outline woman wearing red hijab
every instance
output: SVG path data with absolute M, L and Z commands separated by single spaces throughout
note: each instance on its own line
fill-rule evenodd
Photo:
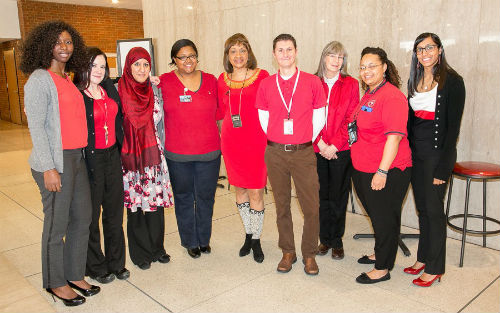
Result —
M 169 175 L 163 150 L 164 137 L 163 104 L 160 92 L 156 87 L 152 86 L 149 78 L 151 61 L 150 54 L 143 48 L 137 47 L 130 50 L 125 60 L 124 73 L 118 84 L 118 89 L 123 107 L 124 122 L 123 120 L 124 139 L 121 154 L 124 188 L 124 202 L 127 209 L 127 233 L 130 257 L 132 262 L 144 270 L 150 268 L 151 262 L 158 261 L 162 263 L 170 262 L 170 257 L 166 252 L 163 245 L 164 239 L 164 207 L 172 206 L 172 195 Z

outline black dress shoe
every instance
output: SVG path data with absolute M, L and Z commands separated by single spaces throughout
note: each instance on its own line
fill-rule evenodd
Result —
M 78 295 L 75 297 L 71 299 L 66 299 L 59 296 L 51 289 L 50 288 L 46 288 L 46 291 L 50 294 L 51 294 L 54 301 L 55 303 L 55 297 L 56 297 L 62 301 L 67 306 L 77 306 L 82 304 L 85 303 L 86 299 L 85 297 Z
M 357 262 L 361 264 L 375 264 L 376 262 L 376 260 L 374 260 L 370 259 L 367 255 L 365 255 L 360 258 L 359 258 Z
M 200 248 L 200 252 L 202 253 L 209 254 L 211 253 L 211 249 L 210 245 L 206 245 L 208 246 L 201 246 Z
M 114 273 L 117 279 L 122 280 L 128 279 L 130 276 L 130 271 L 128 269 L 124 268 L 123 269 Z
M 73 283 L 69 281 L 67 281 L 69 286 L 74 289 L 75 289 L 85 296 L 88 297 L 95 295 L 99 293 L 101 289 L 99 286 L 91 285 L 90 289 L 88 289 L 82 288 Z
M 372 279 L 365 273 L 363 273 L 356 278 L 356 282 L 360 283 L 361 284 L 372 284 L 388 280 L 390 279 L 390 273 L 388 272 L 387 274 L 380 278 L 376 279 Z
M 103 275 L 95 276 L 89 275 L 89 277 L 97 281 L 102 284 L 106 284 L 112 282 L 115 278 L 115 274 L 111 273 L 107 273 Z
M 187 251 L 190 257 L 191 256 L 193 258 L 199 258 L 201 256 L 201 252 L 199 247 L 195 247 L 197 248 L 187 248 Z
M 169 255 L 165 253 L 165 254 L 158 258 L 158 261 L 161 263 L 168 263 L 170 261 L 170 257 Z
M 143 270 L 146 270 L 150 268 L 151 267 L 151 263 L 149 262 L 145 262 L 147 261 L 143 262 L 139 264 L 138 265 L 139 268 Z

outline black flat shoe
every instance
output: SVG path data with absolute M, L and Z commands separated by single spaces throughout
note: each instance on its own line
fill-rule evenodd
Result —
M 374 260 L 370 259 L 367 255 L 365 255 L 360 258 L 359 258 L 357 262 L 361 264 L 375 264 L 376 262 L 376 260 Z
M 170 256 L 167 254 L 166 254 L 162 255 L 162 256 L 158 258 L 158 261 L 161 263 L 168 263 L 170 260 Z
M 151 266 L 150 262 L 143 262 L 137 265 L 140 269 L 145 270 L 149 269 Z
M 89 277 L 97 281 L 102 284 L 106 284 L 112 282 L 115 278 L 115 274 L 111 273 L 106 273 L 106 274 L 98 276 L 93 276 L 89 275 Z
M 91 285 L 91 288 L 89 289 L 82 288 L 69 281 L 67 281 L 69 286 L 74 289 L 75 289 L 85 296 L 88 297 L 98 294 L 100 291 L 101 290 L 99 286 Z
M 86 299 L 85 297 L 78 295 L 74 298 L 70 299 L 66 299 L 58 296 L 52 289 L 48 288 L 44 289 L 50 294 L 51 294 L 54 301 L 55 303 L 55 297 L 56 297 L 62 301 L 66 306 L 77 306 L 82 304 L 85 303 Z
M 380 278 L 376 279 L 372 279 L 365 273 L 363 273 L 356 278 L 356 282 L 360 283 L 361 284 L 372 284 L 388 280 L 390 279 L 390 273 L 388 272 L 387 274 Z
M 209 254 L 211 253 L 211 249 L 210 245 L 206 245 L 208 246 L 201 246 L 200 248 L 200 252 L 202 253 Z
M 187 251 L 190 257 L 191 256 L 193 258 L 199 258 L 201 256 L 201 252 L 199 248 L 200 247 L 195 247 L 197 248 L 187 248 Z
M 125 268 L 123 268 L 123 269 L 114 273 L 117 279 L 122 280 L 128 279 L 130 276 L 130 271 Z

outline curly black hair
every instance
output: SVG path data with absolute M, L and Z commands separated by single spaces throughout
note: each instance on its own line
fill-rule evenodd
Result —
M 53 50 L 58 40 L 59 36 L 62 32 L 67 31 L 71 36 L 73 42 L 74 50 L 72 55 L 65 67 L 65 71 L 71 72 L 75 72 L 81 69 L 86 63 L 86 48 L 84 40 L 78 31 L 73 27 L 67 23 L 62 21 L 48 21 L 36 26 L 30 33 L 22 45 L 22 53 L 20 65 L 20 70 L 26 74 L 30 74 L 37 69 L 49 69 L 53 57 Z

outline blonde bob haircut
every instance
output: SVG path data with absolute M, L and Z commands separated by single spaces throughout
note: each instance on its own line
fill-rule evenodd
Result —
M 229 51 L 232 46 L 240 44 L 243 45 L 246 49 L 248 53 L 248 59 L 246 67 L 249 69 L 253 69 L 257 68 L 257 61 L 255 56 L 252 50 L 248 40 L 244 35 L 240 33 L 236 33 L 230 37 L 225 41 L 224 47 L 224 51 L 223 64 L 224 68 L 227 73 L 233 73 L 233 67 L 229 60 Z
M 346 68 L 348 58 L 348 54 L 343 44 L 337 41 L 332 41 L 325 46 L 322 52 L 317 71 L 315 75 L 321 78 L 323 78 L 326 72 L 325 59 L 329 54 L 343 55 L 343 62 L 341 68 L 341 72 L 344 76 L 348 76 Z

